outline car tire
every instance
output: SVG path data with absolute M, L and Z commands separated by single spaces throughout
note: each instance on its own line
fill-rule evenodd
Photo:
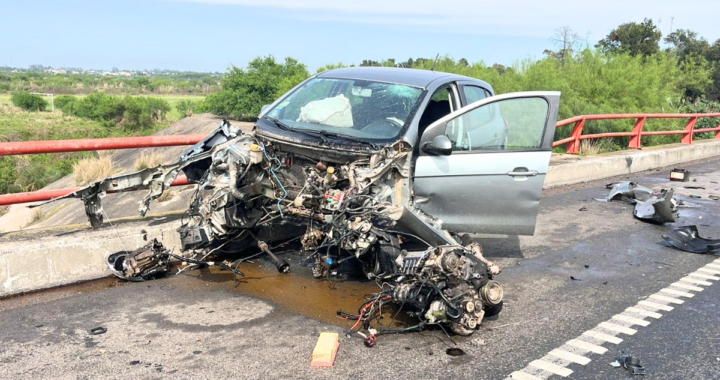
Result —
M 397 272 L 397 266 L 395 262 L 396 258 L 400 255 L 400 245 L 396 236 L 389 234 L 379 234 L 377 242 L 374 247 L 372 256 L 369 264 L 362 265 L 368 278 L 376 276 L 393 274 Z

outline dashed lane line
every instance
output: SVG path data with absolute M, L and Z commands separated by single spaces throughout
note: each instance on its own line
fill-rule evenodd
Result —
M 709 286 L 713 284 L 710 282 L 687 276 L 680 279 L 679 281 L 693 283 L 699 285 Z
M 613 319 L 628 323 L 632 325 L 637 325 L 645 327 L 649 325 L 651 323 L 650 322 L 643 319 L 641 319 L 629 316 L 622 314 L 618 314 L 612 317 L 612 319 Z
M 670 311 L 674 309 L 673 307 L 667 305 L 661 304 L 656 303 L 651 301 L 644 300 L 637 303 L 640 305 L 646 306 L 652 308 L 656 310 L 659 310 Z
M 576 339 L 569 340 L 562 346 L 552 350 L 542 358 L 531 362 L 524 368 L 509 375 L 507 379 L 520 380 L 543 380 L 553 375 L 564 377 L 570 376 L 573 372 L 568 366 L 573 363 L 584 365 L 588 364 L 592 359 L 581 354 L 604 354 L 608 349 L 595 342 L 619 344 L 623 339 L 601 331 L 617 334 L 633 335 L 638 331 L 629 327 L 635 325 L 643 327 L 648 326 L 651 322 L 642 318 L 660 319 L 663 315 L 655 311 L 661 310 L 668 312 L 674 309 L 667 304 L 681 304 L 685 302 L 677 297 L 693 298 L 695 294 L 690 292 L 699 292 L 704 290 L 703 286 L 709 286 L 714 285 L 710 281 L 720 280 L 716 275 L 720 275 L 720 259 L 718 259 L 649 296 L 647 300 L 641 300 L 634 306 L 629 307 L 621 313 L 613 316 L 608 321 L 602 322 L 595 328 L 584 332 Z
M 707 268 L 702 268 L 698 270 L 704 273 L 708 273 L 716 275 L 718 275 L 720 274 L 720 270 L 713 269 Z
M 670 303 L 680 304 L 684 303 L 684 301 L 679 299 L 674 298 L 659 294 L 653 294 L 648 297 L 653 299 Z
M 674 289 L 670 288 L 665 288 L 660 291 L 663 292 L 674 295 L 683 297 L 690 298 L 694 297 L 694 294 Z
M 695 272 L 690 274 L 689 275 L 689 276 L 699 278 L 717 281 L 718 280 L 720 280 L 720 277 L 710 275 L 702 273 Z
M 599 346 L 588 342 L 583 340 L 573 339 L 565 343 L 568 345 L 588 351 L 599 354 L 604 354 L 607 350 L 605 347 Z
M 576 363 L 583 365 L 587 364 L 592 360 L 587 357 L 569 352 L 564 350 L 559 349 L 555 349 L 548 353 L 549 355 L 568 361 Z
M 544 380 L 538 377 L 524 372 L 516 371 L 517 372 L 513 372 L 510 376 L 511 379 L 516 380 Z
M 598 340 L 599 340 L 615 344 L 619 344 L 623 341 L 622 339 L 612 335 L 607 334 L 593 330 L 588 330 L 582 334 Z
M 622 333 L 628 335 L 634 335 L 637 331 L 637 330 L 608 322 L 602 322 L 598 325 L 601 327 L 612 332 L 618 333 Z
M 663 316 L 662 315 L 662 314 L 635 307 L 627 307 L 626 311 L 640 315 L 656 319 L 658 319 Z
M 566 367 L 557 364 L 542 360 L 535 360 L 529 364 L 529 365 L 560 376 L 566 377 L 573 373 L 573 371 Z
M 702 291 L 704 289 L 697 286 L 686 284 L 680 282 L 676 282 L 672 284 L 671 285 L 671 286 L 683 289 L 690 290 L 698 292 Z

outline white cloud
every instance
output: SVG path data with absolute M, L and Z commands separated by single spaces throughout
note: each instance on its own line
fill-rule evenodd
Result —
M 282 17 L 321 21 L 335 21 L 417 27 L 427 27 L 449 32 L 504 35 L 518 35 L 545 38 L 551 36 L 554 30 L 562 26 L 569 26 L 579 34 L 592 33 L 592 39 L 597 40 L 622 23 L 629 22 L 639 22 L 646 17 L 653 19 L 665 35 L 670 31 L 671 18 L 674 17 L 673 29 L 681 28 L 694 30 L 712 42 L 720 37 L 720 29 L 715 28 L 714 12 L 701 12 L 716 8 L 715 0 L 687 0 L 681 4 L 674 0 L 642 0 L 638 1 L 622 0 L 589 1 L 577 0 L 544 1 L 532 0 L 373 0 L 353 1 L 321 0 L 165 0 L 189 2 L 223 4 L 282 10 L 278 15 Z

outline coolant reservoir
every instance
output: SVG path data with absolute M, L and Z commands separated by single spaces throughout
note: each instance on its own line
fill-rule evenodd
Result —
M 257 164 L 262 162 L 263 154 L 262 148 L 257 143 L 253 143 L 249 145 L 250 151 L 250 160 L 252 164 Z

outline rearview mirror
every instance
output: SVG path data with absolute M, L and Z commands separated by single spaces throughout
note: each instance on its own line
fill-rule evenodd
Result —
M 446 135 L 442 134 L 437 136 L 430 142 L 425 143 L 422 147 L 422 150 L 426 153 L 430 155 L 450 155 L 452 151 L 452 143 L 450 139 Z

